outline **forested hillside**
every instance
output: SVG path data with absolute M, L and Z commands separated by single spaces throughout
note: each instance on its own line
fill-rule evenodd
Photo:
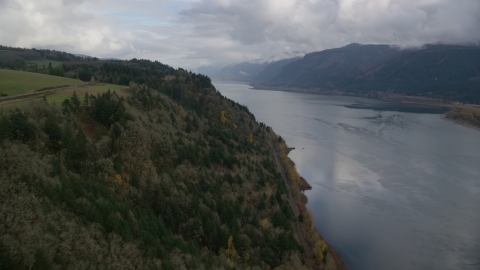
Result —
M 253 81 L 258 82 L 268 82 L 277 77 L 280 73 L 283 67 L 288 64 L 298 60 L 302 58 L 299 57 L 296 57 L 292 58 L 276 61 L 270 63 L 253 78 Z
M 384 45 L 368 45 L 352 44 L 345 47 L 307 54 L 303 59 L 296 61 L 285 66 L 279 75 L 264 85 L 268 87 L 280 87 L 301 88 L 321 92 L 332 92 L 374 97 L 392 94 L 418 96 L 440 99 L 445 102 L 458 102 L 480 104 L 480 46 L 428 45 L 419 49 L 406 49 L 402 50 Z
M 337 256 L 316 232 L 311 215 L 304 207 L 298 217 L 292 210 L 292 202 L 307 202 L 300 192 L 300 178 L 284 153 L 285 143 L 267 125 L 257 122 L 247 108 L 223 97 L 212 85 L 208 77 L 146 60 L 116 61 L 101 61 L 97 59 L 80 59 L 67 54 L 56 67 L 27 64 L 28 59 L 18 58 L 0 63 L 5 67 L 44 72 L 58 68 L 65 76 L 87 80 L 129 85 L 129 95 L 122 97 L 111 91 L 99 95 L 72 96 L 59 104 L 49 104 L 46 100 L 34 102 L 26 109 L 0 110 L 0 269 L 72 269 L 288 269 L 335 269 L 340 265 Z M 284 181 L 275 160 L 278 150 L 288 174 L 288 182 Z

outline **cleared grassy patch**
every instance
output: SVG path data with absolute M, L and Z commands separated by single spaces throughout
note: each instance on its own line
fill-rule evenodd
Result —
M 31 65 L 35 65 L 35 64 L 39 66 L 39 67 L 42 66 L 48 67 L 49 63 L 51 63 L 53 68 L 54 67 L 61 65 L 63 62 L 56 61 L 47 59 L 37 59 L 35 60 L 26 60 L 26 63 Z
M 80 80 L 62 77 L 48 75 L 36 73 L 3 69 L 0 69 L 0 94 L 5 94 L 9 96 L 27 93 L 32 92 L 36 90 L 41 88 L 57 86 L 62 85 L 79 85 L 84 83 Z
M 114 91 L 120 96 L 127 96 L 128 92 L 127 91 L 128 87 L 120 85 L 108 84 L 95 84 L 91 85 L 86 85 L 78 87 L 59 90 L 52 93 L 46 96 L 48 102 L 50 103 L 61 104 L 66 98 L 70 98 L 73 94 L 74 90 L 79 97 L 82 101 L 86 92 L 90 95 L 95 95 L 103 93 L 109 90 L 112 92 Z
M 72 96 L 74 91 L 76 92 L 82 102 L 85 94 L 86 93 L 94 95 L 100 94 L 108 91 L 109 89 L 112 93 L 114 90 L 117 95 L 125 97 L 129 95 L 127 86 L 110 84 L 97 83 L 99 84 L 89 84 L 81 86 L 58 90 L 47 93 L 44 94 L 49 104 L 54 104 L 60 106 L 63 101 L 68 98 Z M 43 99 L 43 95 L 39 95 L 37 96 L 23 99 L 11 100 L 0 102 L 0 108 L 6 109 L 13 108 L 23 108 L 27 106 L 32 102 L 40 101 Z

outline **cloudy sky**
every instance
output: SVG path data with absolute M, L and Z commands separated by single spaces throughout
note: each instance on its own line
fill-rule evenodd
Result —
M 280 59 L 325 49 L 343 46 L 353 42 L 397 45 L 401 47 L 421 46 L 426 43 L 438 42 L 456 44 L 480 44 L 480 0 L 135 0 L 0 0 L 0 44 L 11 46 L 31 48 L 46 48 L 101 57 L 114 57 L 123 59 L 144 58 L 160 61 L 176 67 L 191 69 L 204 65 L 231 63 L 257 59 Z

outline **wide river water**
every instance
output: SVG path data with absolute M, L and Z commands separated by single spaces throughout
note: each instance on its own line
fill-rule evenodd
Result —
M 298 172 L 313 186 L 312 190 L 305 192 L 309 200 L 307 207 L 313 212 L 316 226 L 323 236 L 339 253 L 349 268 L 354 270 L 435 269 L 480 269 L 480 132 L 441 119 L 442 109 L 404 105 L 361 98 L 293 93 L 250 89 L 249 85 L 218 82 L 214 82 L 215 87 L 225 96 L 248 107 L 258 121 L 266 123 L 285 139 L 288 145 L 296 148 L 288 155 L 296 164 Z

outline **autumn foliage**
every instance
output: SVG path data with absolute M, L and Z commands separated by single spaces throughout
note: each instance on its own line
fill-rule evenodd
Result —
M 328 253 L 327 248 L 327 244 L 315 228 L 313 216 L 312 214 L 302 203 L 304 196 L 301 192 L 300 187 L 300 176 L 293 162 L 287 156 L 289 149 L 286 145 L 283 139 L 278 139 L 278 149 L 281 162 L 286 172 L 293 198 L 297 201 L 297 205 L 300 205 L 300 211 L 299 220 L 306 239 L 311 250 L 311 256 L 309 258 L 314 266 L 319 266 L 321 270 L 327 266 L 335 268 L 335 263 Z M 329 258 L 329 263 L 327 264 L 327 258 Z
M 213 88 L 208 77 L 183 70 L 170 69 L 153 62 L 134 60 L 125 64 L 117 63 L 65 68 L 68 73 L 81 69 L 101 81 L 117 75 L 125 85 L 130 85 L 128 97 L 121 97 L 112 91 L 83 97 L 84 103 L 77 103 L 77 96 L 62 104 L 48 104 L 44 101 L 34 102 L 24 110 L 0 111 L 0 193 L 2 214 L 0 218 L 0 263 L 13 269 L 34 268 L 54 269 L 77 268 L 148 269 L 303 269 L 306 256 L 295 235 L 296 220 L 288 201 L 288 188 L 280 176 L 269 147 L 272 130 L 257 122 L 247 108 L 223 97 Z M 84 133 L 85 122 L 94 130 Z

